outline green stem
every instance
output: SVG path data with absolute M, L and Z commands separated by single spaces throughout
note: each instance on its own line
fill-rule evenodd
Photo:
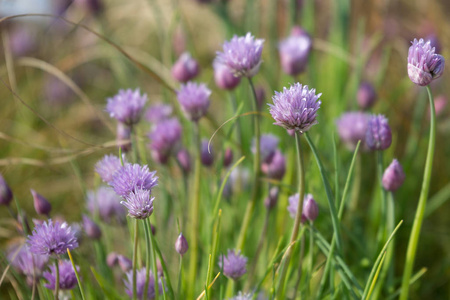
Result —
M 190 236 L 191 240 L 190 259 L 189 278 L 191 281 L 188 291 L 188 299 L 192 299 L 194 296 L 194 288 L 196 280 L 198 263 L 198 249 L 199 227 L 199 214 L 200 192 L 201 159 L 200 139 L 199 132 L 198 123 L 194 122 L 193 124 L 196 155 L 195 157 L 193 195 L 191 210 L 191 219 Z
M 150 246 L 152 261 L 152 266 L 154 278 L 155 296 L 154 300 L 159 298 L 159 285 L 158 274 L 157 263 L 155 247 L 155 242 L 153 234 L 151 230 L 151 225 L 150 220 L 148 217 L 145 221 L 145 227 L 147 231 L 150 238 Z
M 409 288 L 409 284 L 412 273 L 419 237 L 426 205 L 429 189 L 431 177 L 435 145 L 436 131 L 436 120 L 434 101 L 430 88 L 426 86 L 429 98 L 431 118 L 430 125 L 430 133 L 427 156 L 425 166 L 421 192 L 420 194 L 419 201 L 415 216 L 406 254 L 406 259 L 402 282 L 402 288 L 400 298 L 400 300 L 405 300 L 408 298 Z
M 55 270 L 56 274 L 55 287 L 54 296 L 55 300 L 58 300 L 59 298 L 59 290 L 60 280 L 59 267 L 59 263 L 57 258 L 55 261 Z
M 146 243 L 146 277 L 144 288 L 143 295 L 147 295 L 149 282 L 150 263 L 151 259 L 151 243 L 149 233 L 145 219 L 143 222 L 145 235 Z
M 133 284 L 133 300 L 137 299 L 137 273 L 136 267 L 137 269 L 137 258 L 138 238 L 138 221 L 136 218 L 134 221 L 134 236 L 133 255 L 132 268 L 133 268 L 132 272 Z
M 82 285 L 77 269 L 74 261 L 72 257 L 71 253 L 69 249 L 67 249 L 67 252 L 70 260 L 76 277 L 82 299 L 83 300 L 85 300 L 84 289 L 83 291 Z
M 239 151 L 240 149 L 241 156 L 242 156 L 244 144 L 243 143 L 242 132 L 240 118 L 237 118 L 236 123 L 236 129 L 240 146 Z M 230 96 L 230 100 L 232 105 L 233 111 L 233 115 L 237 115 L 236 114 L 238 110 L 236 98 L 236 96 L 234 92 L 230 92 L 229 94 Z
M 380 212 L 380 218 L 378 236 L 378 244 L 380 245 L 380 249 L 384 243 L 387 234 L 386 231 L 386 211 L 387 201 L 386 192 L 383 187 L 382 183 L 383 171 L 383 152 L 379 150 L 377 152 L 377 170 L 380 188 L 381 195 Z
M 297 238 L 301 222 L 302 211 L 305 186 L 305 176 L 303 164 L 303 159 L 301 151 L 301 146 L 300 139 L 301 135 L 300 131 L 295 133 L 297 155 L 298 183 L 298 190 L 299 200 L 297 208 L 297 211 L 291 236 L 290 243 L 291 244 L 295 242 Z M 292 247 L 289 247 L 285 255 L 285 261 L 282 266 L 279 278 L 277 293 L 277 299 L 285 299 L 285 292 L 284 285 L 287 273 L 288 266 L 292 255 Z
M 182 255 L 180 255 L 179 271 L 178 276 L 177 293 L 179 299 L 182 299 L 182 292 L 181 288 L 182 278 Z
M 260 174 L 260 126 L 259 111 L 256 94 L 252 80 L 248 78 L 251 89 L 253 94 L 254 100 L 254 108 L 257 113 L 254 118 L 255 136 L 255 145 L 254 168 L 254 178 L 252 194 L 251 198 L 247 205 L 240 233 L 238 238 L 237 249 L 241 251 L 245 244 L 246 235 L 251 219 L 259 193 L 260 186 L 260 182 L 259 178 Z

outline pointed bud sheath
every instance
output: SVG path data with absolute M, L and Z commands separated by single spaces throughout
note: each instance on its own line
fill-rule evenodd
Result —
M 119 148 L 125 153 L 131 150 L 131 128 L 127 125 L 123 124 L 125 123 L 118 122 L 117 127 L 116 134 L 116 138 L 118 145 L 119 143 Z
M 430 40 L 426 42 L 422 39 L 418 40 L 414 39 L 408 53 L 408 75 L 412 82 L 420 86 L 425 86 L 431 83 L 432 80 L 440 77 L 443 73 L 445 64 L 445 60 L 443 56 L 435 53 L 435 48 L 431 46 Z
M 188 249 L 188 245 L 187 241 L 183 235 L 181 232 L 177 239 L 175 244 L 175 248 L 178 253 L 183 256 L 187 251 Z
M 193 59 L 189 53 L 185 51 L 179 58 L 175 63 L 172 68 L 172 76 L 178 81 L 184 83 L 196 77 L 199 73 L 199 66 L 197 61 Z
M 208 141 L 207 139 L 203 139 L 201 143 L 201 161 L 203 165 L 209 167 L 210 165 L 211 167 L 214 162 L 213 149 L 211 144 L 208 150 Z
M 272 187 L 269 192 L 269 194 L 264 203 L 265 207 L 269 210 L 273 209 L 276 205 L 278 201 L 279 189 L 278 187 Z
M 234 76 L 234 75 L 227 66 L 216 59 L 213 63 L 214 73 L 214 77 L 216 85 L 220 88 L 226 90 L 232 90 L 240 84 L 241 78 L 239 77 Z
M 277 180 L 281 180 L 283 177 L 286 171 L 286 163 L 284 155 L 277 149 L 274 154 L 270 162 L 271 163 L 263 163 L 261 167 L 262 172 L 268 176 L 269 178 Z
M 107 262 L 108 267 L 113 268 L 117 263 L 118 265 L 118 254 L 116 252 L 112 252 L 110 253 L 109 253 L 106 259 L 106 264 Z
M 228 148 L 225 150 L 223 164 L 225 168 L 229 167 L 233 161 L 233 152 L 231 148 Z
M 370 150 L 385 150 L 390 147 L 392 140 L 391 128 L 389 126 L 387 118 L 382 115 L 373 115 L 368 122 L 366 136 L 366 144 Z
M 128 258 L 122 255 L 118 255 L 117 260 L 118 258 L 118 263 L 123 272 L 125 273 L 132 269 L 132 261 Z
M 10 188 L 0 173 L 0 205 L 8 206 L 12 200 L 13 199 L 13 195 L 11 190 Z
M 364 110 L 367 109 L 371 108 L 374 104 L 376 102 L 377 96 L 376 92 L 374 88 L 371 84 L 367 82 L 363 82 L 360 86 L 357 93 L 357 101 L 360 108 Z
M 183 148 L 179 150 L 177 154 L 177 160 L 184 173 L 189 173 L 191 169 L 191 158 L 189 152 L 184 148 Z
M 86 235 L 92 239 L 97 240 L 102 236 L 102 233 L 100 228 L 95 222 L 85 215 L 83 215 L 83 227 L 86 234 Z
M 386 169 L 383 175 L 382 180 L 383 187 L 388 191 L 396 191 L 403 183 L 405 179 L 405 174 L 402 167 L 399 162 L 395 159 L 394 159 L 390 165 Z
M 261 86 L 257 86 L 255 89 L 256 99 L 259 111 L 262 107 L 265 101 L 266 95 L 264 88 Z
M 51 204 L 41 195 L 32 189 L 30 190 L 33 197 L 34 205 L 36 212 L 41 215 L 45 215 L 48 216 L 51 210 Z
M 312 195 L 308 193 L 304 199 L 303 208 L 303 213 L 306 218 L 308 220 L 313 222 L 317 217 L 319 213 L 319 209 L 317 204 Z

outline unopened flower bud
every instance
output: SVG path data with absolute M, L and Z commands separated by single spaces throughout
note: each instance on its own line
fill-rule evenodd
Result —
M 0 205 L 8 206 L 11 201 L 12 201 L 13 197 L 12 191 L 0 173 Z
M 179 150 L 177 154 L 177 160 L 184 173 L 189 173 L 191 169 L 191 158 L 189 153 L 187 149 L 183 148 Z
M 172 76 L 177 80 L 180 82 L 184 83 L 196 77 L 200 71 L 198 63 L 196 60 L 194 60 L 188 52 L 184 52 L 175 63 L 172 68 Z
M 112 252 L 107 255 L 106 262 L 108 266 L 108 267 L 112 268 L 113 267 L 117 264 L 118 264 L 118 254 L 116 252 Z
M 426 42 L 422 39 L 418 40 L 414 39 L 408 53 L 408 74 L 412 82 L 420 86 L 425 86 L 431 83 L 431 81 L 435 79 L 440 77 L 443 73 L 444 68 L 445 64 L 445 60 L 443 56 L 435 53 L 435 48 L 431 46 L 430 40 Z
M 225 168 L 229 167 L 233 161 L 233 152 L 231 148 L 228 148 L 225 150 L 223 164 Z
M 34 204 L 35 210 L 38 214 L 48 216 L 51 210 L 51 205 L 46 198 L 36 192 L 36 191 L 32 189 L 30 190 L 33 197 Z
M 85 215 L 83 215 L 83 227 L 86 234 L 86 235 L 92 239 L 97 240 L 101 238 L 102 233 L 100 228 L 95 222 Z
M 360 86 L 357 93 L 357 100 L 359 107 L 363 109 L 367 109 L 373 106 L 376 101 L 377 97 L 377 96 L 376 92 L 374 88 L 371 84 L 367 82 L 363 82 Z
M 383 175 L 382 180 L 383 187 L 388 191 L 396 191 L 403 183 L 405 179 L 405 174 L 402 167 L 399 162 L 395 159 L 394 159 L 391 164 L 387 167 Z
M 125 272 L 125 273 L 132 269 L 132 261 L 128 258 L 122 255 L 118 255 L 118 263 L 123 272 Z
M 241 79 L 240 77 L 236 77 L 228 67 L 224 64 L 218 60 L 216 59 L 213 63 L 214 73 L 214 77 L 216 84 L 219 88 L 227 90 L 231 90 L 235 88 L 240 83 Z
M 261 86 L 257 86 L 255 89 L 256 99 L 258 108 L 260 111 L 262 107 L 265 102 L 266 94 L 266 93 L 263 87 Z
M 201 161 L 203 165 L 208 167 L 212 165 L 214 162 L 213 149 L 211 144 L 208 150 L 208 141 L 207 139 L 203 139 L 201 143 Z
M 308 33 L 301 28 L 297 26 L 292 29 L 291 35 L 284 40 L 280 42 L 279 47 L 281 65 L 284 72 L 289 75 L 295 76 L 303 72 L 306 68 L 307 63 L 308 59 L 312 46 L 312 40 Z
M 175 244 L 175 248 L 177 252 L 181 255 L 183 255 L 187 252 L 188 248 L 188 243 L 186 239 L 182 233 L 181 232 L 177 239 Z
M 269 194 L 265 200 L 264 204 L 267 209 L 269 210 L 273 209 L 276 205 L 278 201 L 279 192 L 279 188 L 277 187 L 272 187 L 269 192 Z
M 286 171 L 286 163 L 285 158 L 281 151 L 277 149 L 274 154 L 270 162 L 271 163 L 263 163 L 261 167 L 262 172 L 266 174 L 269 178 L 277 180 L 281 180 L 283 177 Z
M 305 198 L 304 197 L 303 209 L 303 213 L 308 220 L 313 222 L 317 217 L 319 213 L 319 208 L 316 202 L 311 194 L 307 194 Z

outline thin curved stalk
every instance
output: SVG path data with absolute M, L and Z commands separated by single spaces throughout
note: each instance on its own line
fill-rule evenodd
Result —
M 56 277 L 55 283 L 55 287 L 54 296 L 55 300 L 59 300 L 59 289 L 60 281 L 59 264 L 58 259 L 56 259 L 55 262 L 55 270 L 56 274 L 55 279 Z
M 133 287 L 132 285 L 133 293 L 133 300 L 137 300 L 137 270 L 136 272 L 137 264 L 137 258 L 138 238 L 138 223 L 136 218 L 134 221 L 134 237 L 133 254 L 132 269 Z
M 429 86 L 426 86 L 429 98 L 430 110 L 431 117 L 430 120 L 430 134 L 427 154 L 421 191 L 410 237 L 406 255 L 406 259 L 402 282 L 402 291 L 400 295 L 400 300 L 407 300 L 409 292 L 410 280 L 413 270 L 415 257 L 425 210 L 427 201 L 431 177 L 435 146 L 436 132 L 436 115 L 435 111 L 434 100 Z

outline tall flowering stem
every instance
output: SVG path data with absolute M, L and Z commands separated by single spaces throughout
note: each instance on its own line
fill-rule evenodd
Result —
M 301 151 L 301 145 L 300 141 L 301 133 L 298 131 L 296 131 L 295 136 L 296 141 L 297 157 L 297 168 L 299 173 L 298 191 L 299 199 L 298 203 L 296 217 L 295 215 L 294 225 L 291 236 L 290 243 L 288 244 L 292 245 L 297 239 L 300 227 L 302 216 L 303 205 L 305 186 L 305 175 L 303 163 L 303 157 Z M 281 268 L 277 292 L 277 299 L 285 299 L 285 294 L 284 283 L 286 278 L 288 266 L 292 255 L 292 251 L 293 247 L 289 247 L 285 255 L 285 260 Z
M 136 218 L 134 221 L 134 239 L 133 252 L 132 271 L 133 284 L 132 288 L 133 292 L 133 300 L 137 300 L 137 259 L 138 239 L 138 221 Z
M 254 108 L 257 113 L 254 118 L 255 138 L 255 145 L 254 168 L 254 178 L 252 194 L 250 201 L 248 202 L 243 222 L 239 236 L 237 245 L 237 249 L 240 250 L 242 249 L 245 243 L 246 235 L 255 206 L 259 193 L 260 187 L 260 182 L 259 178 L 260 174 L 260 136 L 261 138 L 260 129 L 259 106 L 258 106 L 256 93 L 251 77 L 248 78 L 253 95 L 254 99 Z
M 197 253 L 198 251 L 199 225 L 199 214 L 200 192 L 201 158 L 201 147 L 198 124 L 197 122 L 193 122 L 194 134 L 195 148 L 196 150 L 194 168 L 194 176 L 193 195 L 193 199 L 191 207 L 191 223 L 190 234 L 191 244 L 190 259 L 189 278 L 191 279 L 191 283 L 189 286 L 188 299 L 192 298 L 193 296 L 197 270 L 198 261 L 198 257 Z
M 155 283 L 154 281 L 155 291 L 155 299 L 159 299 L 158 276 L 157 262 L 156 258 L 155 243 L 153 234 L 151 230 L 151 225 L 150 220 L 151 219 L 147 218 L 144 220 L 145 224 L 144 225 L 146 233 L 146 237 L 148 238 L 147 245 L 147 253 L 148 257 L 149 257 L 151 253 L 152 261 L 152 266 L 154 277 Z M 149 276 L 148 277 L 147 275 L 146 280 L 148 280 Z M 147 289 L 148 285 L 146 282 L 146 287 Z M 149 267 L 148 265 L 147 268 L 147 273 Z M 147 263 L 149 266 L 149 262 L 147 262 Z M 146 295 L 145 292 L 144 295 Z
M 419 201 L 414 220 L 406 255 L 406 259 L 401 288 L 400 300 L 404 300 L 408 299 L 410 281 L 413 269 L 416 252 L 426 205 L 429 189 L 431 177 L 435 146 L 436 132 L 436 115 L 433 97 L 429 86 L 426 86 L 429 98 L 430 112 L 431 116 L 430 121 L 430 134 L 427 155 L 425 166 L 421 192 L 420 194 Z
M 60 280 L 59 263 L 57 258 L 55 261 L 55 287 L 54 296 L 55 300 L 58 300 L 59 298 L 59 292 Z
M 381 218 L 378 235 L 379 241 L 378 241 L 381 248 L 383 246 L 387 235 L 386 229 L 387 213 L 386 209 L 387 207 L 387 201 L 386 192 L 383 187 L 382 180 L 384 167 L 383 166 L 383 152 L 379 150 L 378 150 L 376 154 L 377 154 L 377 170 L 379 178 L 379 182 L 380 186 L 382 199 L 380 207 L 381 207 Z

